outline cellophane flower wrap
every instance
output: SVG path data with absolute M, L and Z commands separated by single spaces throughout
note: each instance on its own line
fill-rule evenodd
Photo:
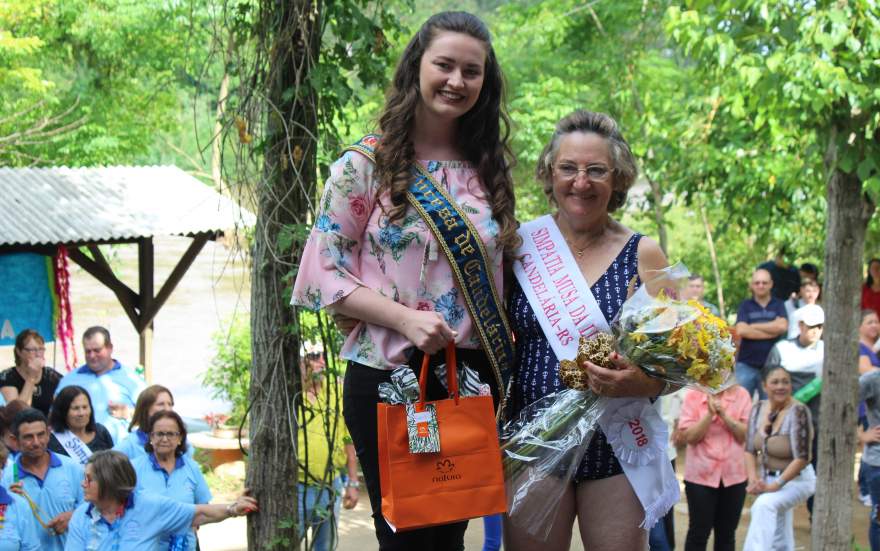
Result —
M 576 359 L 560 359 L 560 376 L 567 389 L 548 395 L 525 407 L 501 428 L 503 461 L 507 486 L 509 519 L 539 539 L 547 539 L 563 495 L 578 469 L 601 416 L 610 401 L 591 392 L 587 384 L 588 376 L 582 365 L 585 360 L 607 368 L 615 368 L 608 356 L 616 351 L 651 376 L 668 382 L 677 387 L 688 387 L 714 394 L 733 384 L 734 346 L 727 324 L 695 300 L 684 300 L 679 298 L 688 281 L 689 272 L 681 263 L 663 270 L 639 288 L 622 306 L 611 326 L 611 334 L 601 333 L 590 339 L 581 338 Z

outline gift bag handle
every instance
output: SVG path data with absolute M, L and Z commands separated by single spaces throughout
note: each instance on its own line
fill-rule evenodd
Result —
M 456 351 L 454 342 L 450 342 L 447 346 L 445 352 L 447 379 L 447 388 L 449 392 L 449 396 L 454 399 L 457 405 L 459 401 L 459 397 L 456 358 Z M 420 388 L 419 409 L 421 409 L 426 401 L 427 379 L 431 355 L 425 354 L 423 357 L 419 381 Z

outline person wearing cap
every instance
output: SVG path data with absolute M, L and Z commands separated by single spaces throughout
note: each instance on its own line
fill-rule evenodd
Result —
M 798 320 L 799 333 L 797 337 L 777 342 L 771 350 L 764 367 L 765 372 L 777 367 L 783 367 L 791 374 L 792 390 L 794 396 L 802 388 L 818 377 L 821 378 L 824 355 L 824 344 L 821 339 L 824 321 L 824 312 L 820 305 L 808 304 L 794 312 L 794 318 Z M 815 470 L 817 464 L 817 441 L 821 392 L 804 402 L 810 410 L 813 428 L 811 462 Z M 806 503 L 811 513 L 813 500 L 811 496 Z

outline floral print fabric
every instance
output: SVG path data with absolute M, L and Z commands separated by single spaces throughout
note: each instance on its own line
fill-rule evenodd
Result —
M 360 153 L 349 151 L 333 164 L 320 203 L 316 220 L 305 247 L 293 291 L 292 304 L 315 310 L 330 307 L 359 287 L 364 286 L 413 309 L 438 312 L 458 335 L 456 345 L 463 348 L 481 348 L 480 344 L 447 258 L 416 210 L 409 205 L 401 219 L 389 223 L 386 213 L 391 204 L 387 193 L 376 199 L 377 180 L 372 162 Z M 498 292 L 502 292 L 502 252 L 495 246 L 498 229 L 475 170 L 467 163 L 459 161 L 420 161 L 437 183 L 448 192 L 459 208 L 472 222 L 484 243 Z M 402 334 L 387 328 L 362 322 L 347 337 L 341 351 L 342 358 L 380 369 L 392 369 L 406 363 L 412 345 Z

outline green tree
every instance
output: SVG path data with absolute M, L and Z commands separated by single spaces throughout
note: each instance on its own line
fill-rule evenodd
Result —
M 802 2 L 774 2 L 747 0 L 685 2 L 685 9 L 671 8 L 668 12 L 668 31 L 698 65 L 701 72 L 718 83 L 720 94 L 732 113 L 752 134 L 752 147 L 780 149 L 808 170 L 821 165 L 827 194 L 825 260 L 826 358 L 834 358 L 825 364 L 819 440 L 819 477 L 813 521 L 813 549 L 849 550 L 851 538 L 851 476 L 855 441 L 852 431 L 838 429 L 855 424 L 856 382 L 852 366 L 857 364 L 858 296 L 865 234 L 880 188 L 877 161 L 880 150 L 880 69 L 875 62 L 880 56 L 880 21 L 874 0 Z M 770 182 L 793 198 L 812 182 Z M 732 201 L 735 195 L 756 197 L 746 190 L 720 190 Z
M 210 17 L 206 2 L 164 2 L 157 0 L 138 2 L 95 2 L 84 0 L 18 0 L 0 3 L 0 121 L 0 162 L 7 164 L 48 164 L 80 166 L 129 163 L 146 152 L 158 133 L 178 127 L 177 113 L 182 109 L 180 91 L 194 85 L 195 61 L 207 57 L 206 49 L 210 42 Z M 4 142 L 2 136 L 20 135 Z M 18 135 L 32 127 L 35 131 Z

